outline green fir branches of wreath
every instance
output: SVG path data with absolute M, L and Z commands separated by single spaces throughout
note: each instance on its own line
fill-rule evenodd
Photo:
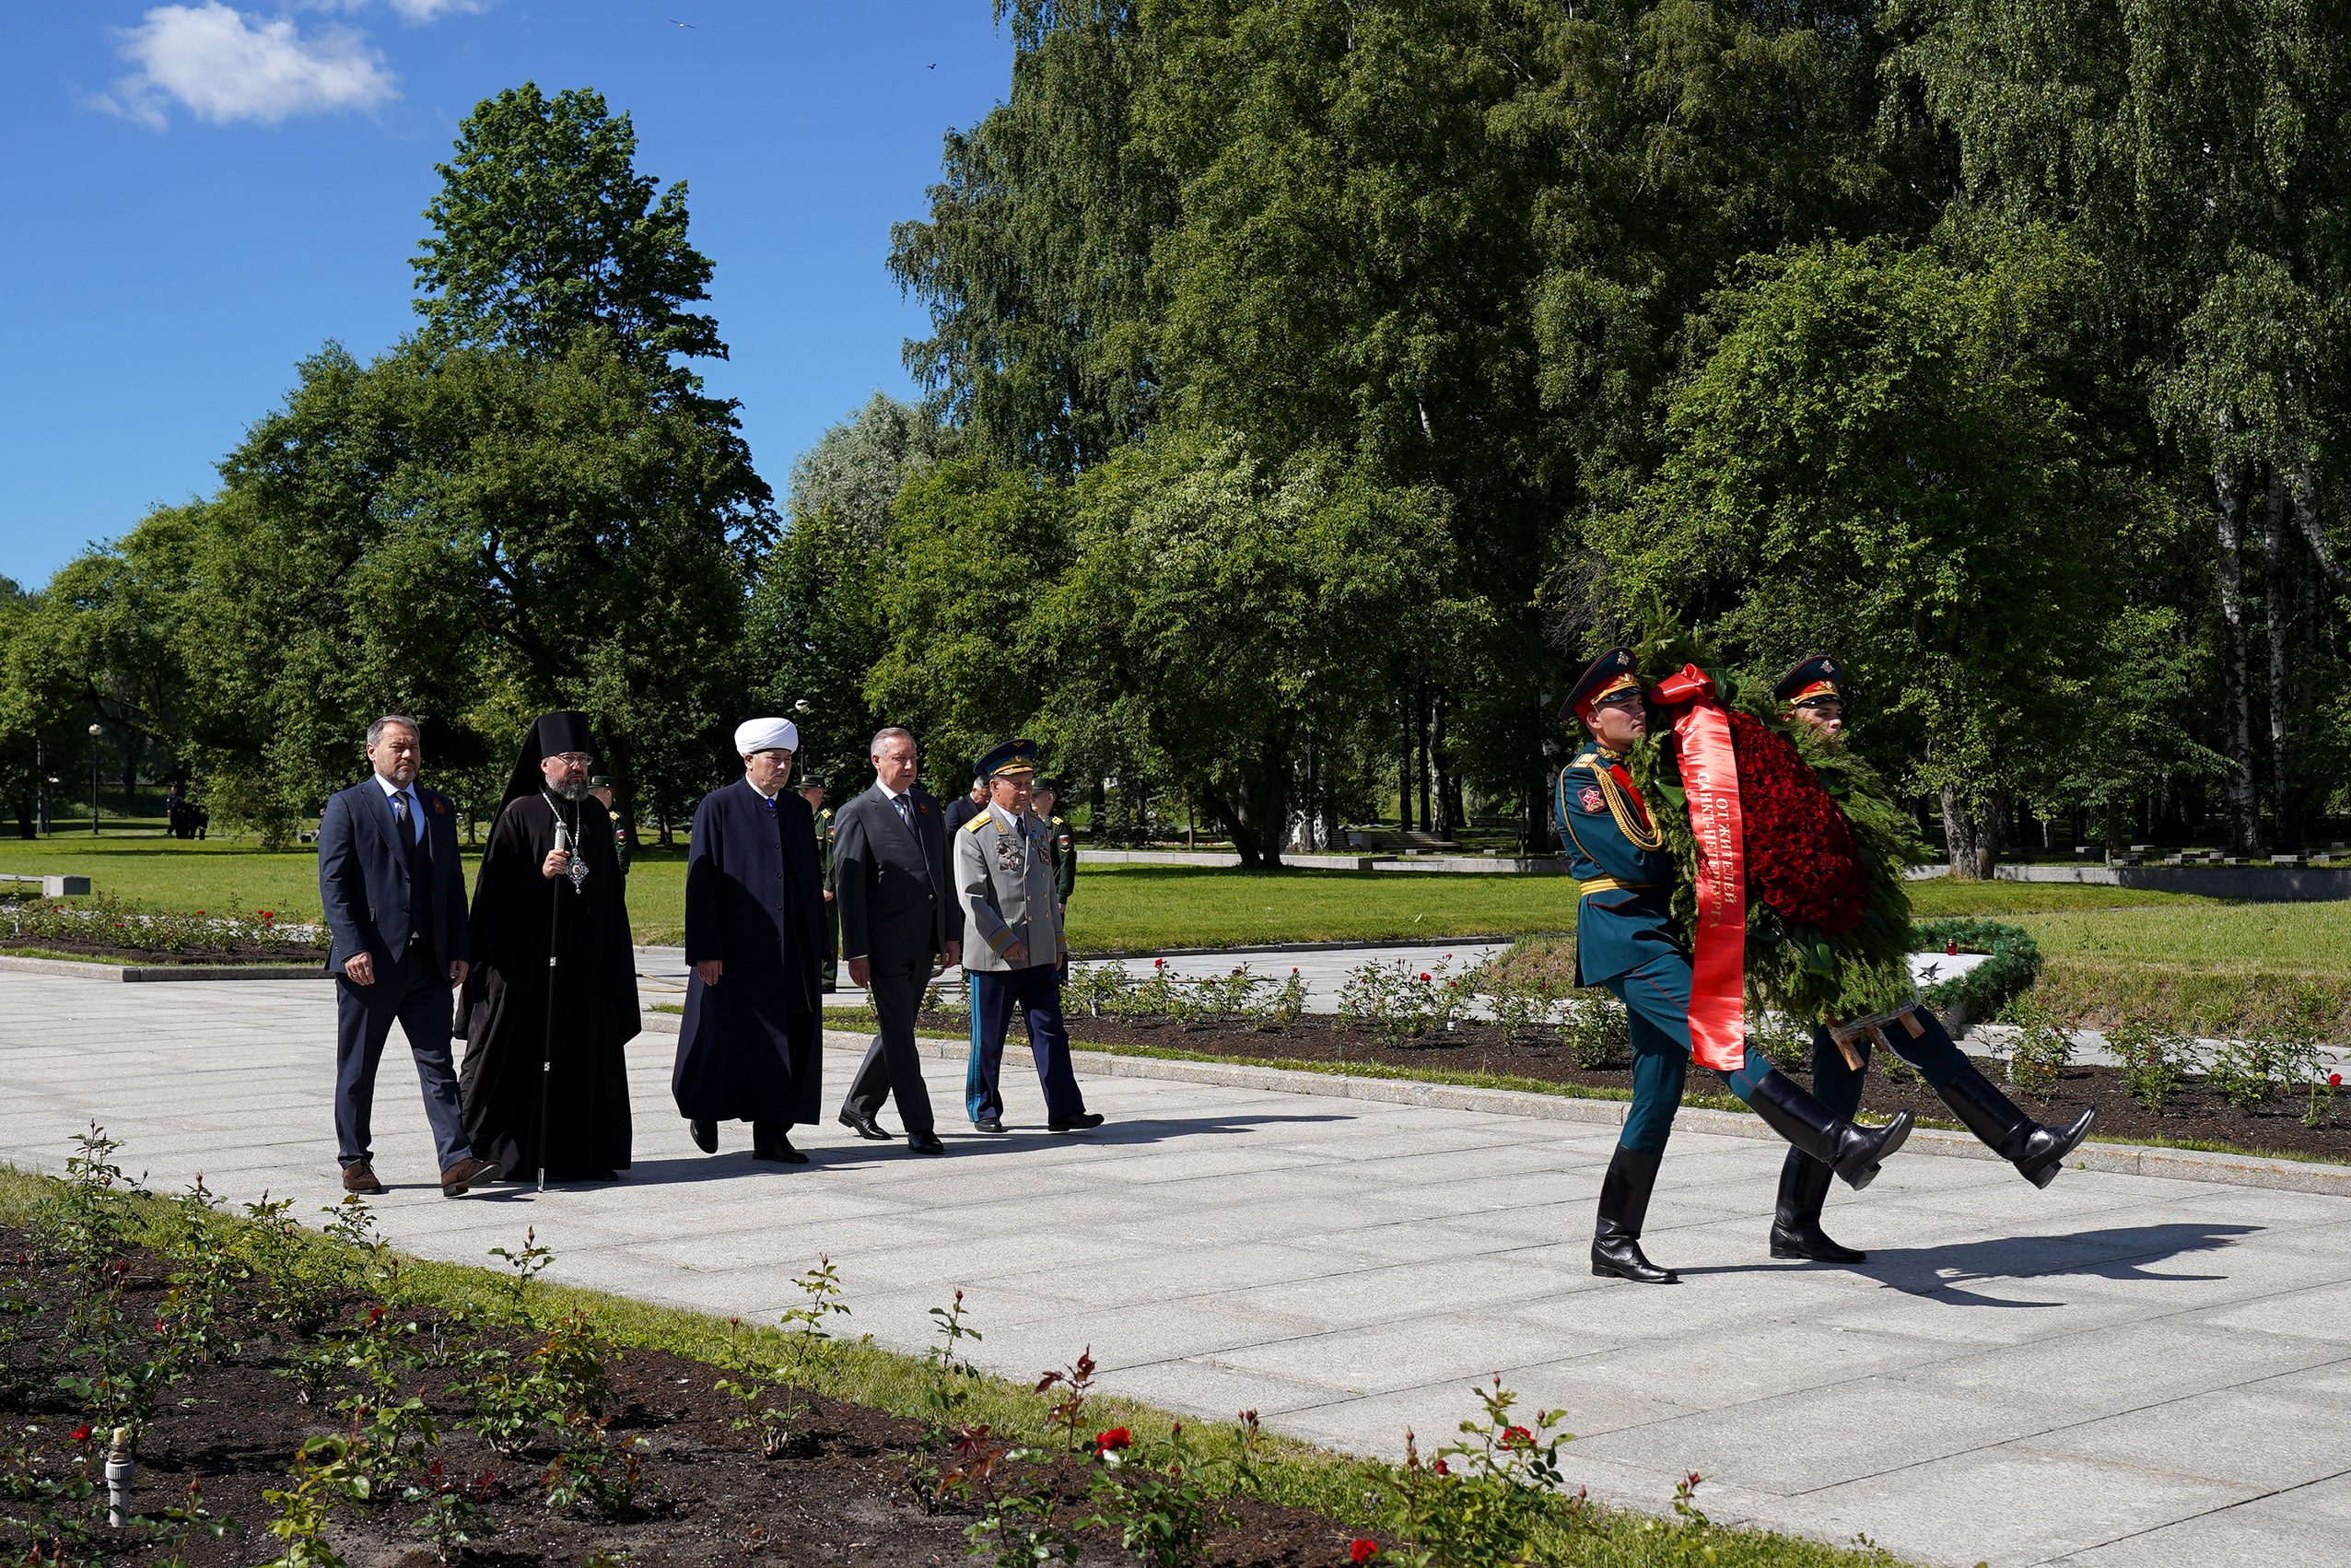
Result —
M 1847 819 L 1870 884 L 1870 905 L 1861 923 L 1834 936 L 1809 925 L 1790 921 L 1750 898 L 1747 912 L 1747 989 L 1749 1009 L 1781 1012 L 1799 1018 L 1842 1020 L 1887 1012 L 1909 1000 L 1912 990 L 1905 959 L 1915 944 L 1902 869 L 1924 857 L 1910 816 L 1894 802 L 1874 768 L 1851 750 L 1799 726 L 1783 730 L 1764 691 L 1754 684 L 1717 681 L 1725 706 L 1737 706 L 1786 735 Z M 1664 733 L 1653 733 L 1635 746 L 1626 764 L 1644 800 L 1655 803 L 1654 818 L 1678 867 L 1671 908 L 1686 938 L 1695 938 L 1697 845 L 1688 819 L 1687 796 Z M 1681 661 L 1647 671 L 1652 681 Z

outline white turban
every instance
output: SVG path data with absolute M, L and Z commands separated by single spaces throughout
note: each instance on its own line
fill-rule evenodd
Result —
M 796 753 L 799 748 L 798 731 L 793 721 L 781 718 L 769 717 L 747 720 L 737 726 L 734 736 L 736 755 L 744 755 L 766 750 L 778 749 Z

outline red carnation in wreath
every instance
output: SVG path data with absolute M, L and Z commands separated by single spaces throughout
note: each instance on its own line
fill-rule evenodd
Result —
M 1832 936 L 1848 931 L 1863 920 L 1870 899 L 1870 883 L 1849 824 L 1793 745 L 1784 738 L 1743 711 L 1729 710 L 1744 823 L 1749 897 L 1792 922 L 1812 926 Z

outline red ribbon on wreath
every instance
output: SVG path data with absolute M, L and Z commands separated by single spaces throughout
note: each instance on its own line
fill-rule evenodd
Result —
M 1690 825 L 1697 844 L 1696 919 L 1689 1023 L 1693 1058 L 1702 1066 L 1724 1071 L 1737 1071 L 1745 1062 L 1744 973 L 1746 911 L 1745 834 L 1736 753 L 1728 716 L 1717 700 L 1712 678 L 1694 665 L 1688 664 L 1657 685 L 1655 696 L 1662 706 L 1679 708 L 1673 720 Z

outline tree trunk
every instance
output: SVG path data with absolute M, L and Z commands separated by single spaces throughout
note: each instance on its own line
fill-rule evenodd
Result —
M 1941 805 L 1947 837 L 1949 874 L 1954 880 L 1992 880 L 2006 829 L 2005 804 L 1996 794 L 1976 803 L 1966 801 L 1954 786 L 1945 786 L 1941 792 Z
M 1404 721 L 1404 748 L 1397 758 L 1397 831 L 1403 832 L 1413 830 L 1413 775 L 1420 771 L 1413 756 L 1413 703 L 1403 696 L 1397 697 L 1397 711 Z
M 1425 829 L 1435 831 L 1436 825 L 1432 808 L 1430 696 L 1425 681 L 1415 684 L 1414 714 L 1413 718 L 1417 752 L 1415 783 L 1418 793 L 1420 820 Z
M 1429 817 L 1433 830 L 1439 837 L 1450 839 L 1457 836 L 1460 827 L 1455 808 L 1455 783 L 1447 765 L 1446 701 L 1441 693 L 1433 702 L 1430 752 L 1434 782 L 1433 814 Z
M 2217 587 L 2223 631 L 2222 667 L 2222 750 L 2228 761 L 2221 783 L 2228 854 L 2244 856 L 2257 852 L 2259 842 L 2258 811 L 2252 771 L 2252 748 L 2248 705 L 2247 642 L 2243 585 L 2243 553 L 2248 497 L 2245 480 L 2228 462 L 2216 462 Z
M 2297 837 L 2289 762 L 2288 722 L 2293 707 L 2289 683 L 2289 642 L 2293 620 L 2287 568 L 2289 547 L 2287 515 L 2287 487 L 2280 474 L 2272 470 L 2263 543 L 2265 638 L 2267 648 L 2267 705 L 2273 844 L 2280 849 L 2295 848 Z

